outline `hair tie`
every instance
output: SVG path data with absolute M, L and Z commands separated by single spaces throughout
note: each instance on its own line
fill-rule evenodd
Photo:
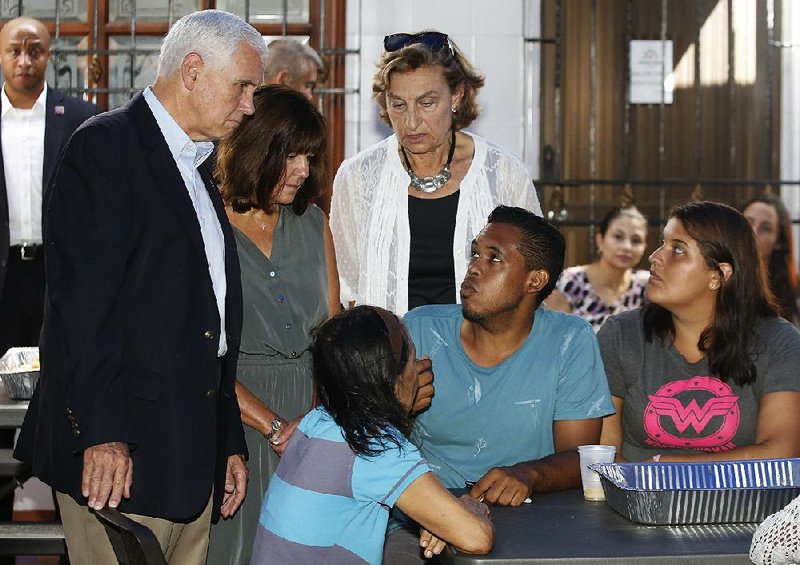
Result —
M 381 318 L 386 328 L 395 361 L 399 367 L 402 360 L 402 347 L 405 332 L 402 325 L 394 314 L 389 311 L 379 307 L 373 306 L 368 307 L 376 312 Z

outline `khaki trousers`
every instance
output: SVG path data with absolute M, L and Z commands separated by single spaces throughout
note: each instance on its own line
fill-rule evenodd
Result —
M 118 562 L 104 527 L 94 514 L 87 506 L 79 505 L 71 496 L 58 492 L 56 494 L 61 514 L 70 561 L 75 565 L 106 565 Z M 186 524 L 173 522 L 164 519 L 132 514 L 124 515 L 146 526 L 152 531 L 159 543 L 168 563 L 172 565 L 204 565 L 207 553 L 212 505 L 212 496 L 203 512 L 195 521 Z

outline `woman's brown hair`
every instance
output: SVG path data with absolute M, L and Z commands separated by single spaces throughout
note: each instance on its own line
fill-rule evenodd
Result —
M 751 198 L 740 210 L 743 214 L 751 204 L 762 203 L 775 209 L 778 219 L 778 236 L 775 248 L 768 258 L 764 258 L 767 265 L 767 272 L 770 288 L 779 307 L 779 314 L 786 319 L 794 323 L 800 316 L 797 301 L 800 288 L 800 279 L 795 262 L 795 248 L 792 230 L 792 224 L 788 211 L 780 198 L 772 194 L 765 194 Z
M 753 361 L 755 344 L 753 330 L 759 319 L 777 315 L 773 297 L 766 282 L 766 273 L 759 255 L 753 231 L 745 217 L 731 206 L 713 202 L 696 202 L 674 207 L 668 217 L 679 220 L 688 234 L 696 241 L 708 268 L 719 272 L 721 287 L 717 293 L 713 320 L 700 336 L 698 349 L 707 355 L 711 374 L 724 381 L 731 380 L 740 386 L 753 383 L 757 377 Z M 645 337 L 650 342 L 654 335 L 663 338 L 674 336 L 674 326 L 671 313 L 660 305 L 650 302 L 642 308 Z M 727 281 L 720 268 L 720 263 L 729 263 L 733 270 Z
M 274 206 L 271 202 L 274 191 L 279 188 L 286 171 L 286 162 L 290 155 L 309 155 L 309 174 L 297 194 L 291 206 L 293 211 L 299 215 L 305 211 L 309 203 L 320 194 L 324 177 L 324 163 L 326 132 L 325 120 L 316 108 L 299 92 L 281 85 L 268 85 L 257 90 L 254 95 L 255 114 L 245 116 L 239 128 L 219 145 L 215 172 L 224 202 L 240 214 L 254 208 L 268 212 Z

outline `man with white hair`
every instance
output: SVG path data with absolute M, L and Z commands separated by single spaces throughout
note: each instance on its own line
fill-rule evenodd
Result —
M 322 60 L 315 50 L 309 46 L 293 39 L 287 38 L 280 38 L 269 43 L 269 59 L 265 75 L 265 84 L 283 84 L 304 94 L 308 99 L 312 101 L 318 78 L 318 73 L 324 66 Z
M 219 194 L 204 161 L 213 149 L 212 142 L 228 136 L 253 109 L 253 92 L 263 80 L 267 49 L 260 35 L 238 16 L 211 9 L 180 18 L 163 40 L 156 82 L 123 107 L 90 120 L 74 134 L 63 154 L 52 183 L 45 222 L 46 265 L 48 281 L 41 346 L 41 376 L 14 455 L 33 464 L 34 473 L 56 489 L 72 563 L 116 563 L 109 539 L 90 509 L 113 506 L 152 529 L 170 563 L 204 564 L 211 517 L 233 515 L 245 496 L 247 478 L 245 441 L 233 384 L 243 311 L 234 238 Z

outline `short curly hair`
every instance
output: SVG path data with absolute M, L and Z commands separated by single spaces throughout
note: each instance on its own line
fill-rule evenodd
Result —
M 454 126 L 457 131 L 469 126 L 480 115 L 480 108 L 477 103 L 477 94 L 484 84 L 485 78 L 465 57 L 455 44 L 450 39 L 453 55 L 448 47 L 437 50 L 433 50 L 421 43 L 410 44 L 396 51 L 384 52 L 377 68 L 372 85 L 372 95 L 380 107 L 380 118 L 391 127 L 388 115 L 385 94 L 389 87 L 392 74 L 410 72 L 425 66 L 438 66 L 442 68 L 444 77 L 452 93 L 462 83 L 464 88 L 464 94 L 454 116 Z

